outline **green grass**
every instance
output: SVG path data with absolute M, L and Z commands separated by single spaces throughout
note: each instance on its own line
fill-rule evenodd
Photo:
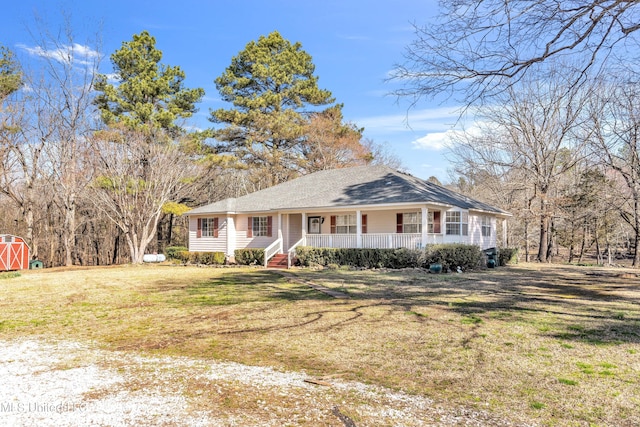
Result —
M 9 272 L 1 272 L 0 275 L 0 280 L 6 279 L 10 279 L 14 278 L 19 277 L 21 276 L 20 272 L 15 271 L 11 271 Z

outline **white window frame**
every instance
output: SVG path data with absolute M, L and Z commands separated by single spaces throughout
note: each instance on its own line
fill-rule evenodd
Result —
M 421 212 L 406 212 L 402 214 L 403 216 L 402 223 L 403 233 L 421 233 L 422 229 L 421 218 Z
M 335 234 L 356 234 L 357 230 L 356 215 L 354 214 L 348 214 L 346 215 L 336 215 L 336 223 Z
M 268 236 L 268 216 L 253 216 L 252 219 L 252 233 L 253 237 L 264 237 Z
M 481 235 L 484 237 L 491 237 L 492 235 L 492 224 L 491 217 L 489 216 L 481 216 Z
M 214 237 L 214 218 L 202 218 L 201 221 L 201 236 L 204 237 Z
M 457 235 L 468 236 L 468 212 L 464 211 L 446 211 L 445 216 L 445 231 L 446 235 Z

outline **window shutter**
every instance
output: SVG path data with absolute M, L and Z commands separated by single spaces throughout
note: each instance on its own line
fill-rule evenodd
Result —
M 253 238 L 253 232 L 252 228 L 253 224 L 253 217 L 249 216 L 248 219 L 247 237 L 251 238 L 252 236 Z
M 398 233 L 402 233 L 403 231 L 403 214 L 401 213 L 397 213 L 396 218 L 397 216 L 397 222 L 396 220 L 397 226 L 396 232 Z
M 216 216 L 213 220 L 213 236 L 214 238 L 218 238 L 219 236 L 219 229 L 218 231 L 219 223 L 219 218 L 217 217 Z
M 433 221 L 433 232 L 436 233 L 441 233 L 441 212 L 439 211 L 434 211 L 433 216 L 434 217 Z
M 267 236 L 270 237 L 272 236 L 272 224 L 273 226 L 272 216 L 268 216 L 267 219 Z
M 363 214 L 361 224 L 362 224 L 362 228 L 361 232 L 364 234 L 368 233 L 367 232 L 367 215 L 365 214 Z
M 336 217 L 337 216 L 333 215 L 330 218 L 330 232 L 331 234 L 335 234 L 336 232 Z
M 197 218 L 197 229 L 196 236 L 197 238 L 201 238 L 202 236 L 202 220 L 201 218 Z

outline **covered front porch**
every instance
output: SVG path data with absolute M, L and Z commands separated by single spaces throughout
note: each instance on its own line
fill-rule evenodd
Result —
M 422 205 L 422 206 L 392 208 L 383 210 L 369 210 L 279 213 L 277 221 L 278 227 L 277 239 L 265 251 L 265 263 L 276 254 L 287 254 L 290 262 L 295 255 L 295 249 L 300 246 L 332 248 L 368 248 L 395 249 L 399 248 L 420 249 L 430 244 L 449 243 L 470 243 L 469 234 L 470 228 L 468 212 L 456 214 L 459 222 L 453 223 L 450 215 L 445 216 L 445 212 L 452 208 L 443 206 L 434 207 Z

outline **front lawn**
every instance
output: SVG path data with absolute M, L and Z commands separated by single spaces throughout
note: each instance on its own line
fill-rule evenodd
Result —
M 530 264 L 463 274 L 433 275 L 416 270 L 392 271 L 292 270 L 297 277 L 350 294 L 350 299 L 335 299 L 272 271 L 244 268 L 237 269 L 154 266 L 32 271 L 0 282 L 0 339 L 40 336 L 94 342 L 107 349 L 229 360 L 254 365 L 268 365 L 280 370 L 303 370 L 315 376 L 332 376 L 372 383 L 428 397 L 445 406 L 478 408 L 521 424 L 527 422 L 545 425 L 639 425 L 640 417 L 640 280 L 634 271 Z

